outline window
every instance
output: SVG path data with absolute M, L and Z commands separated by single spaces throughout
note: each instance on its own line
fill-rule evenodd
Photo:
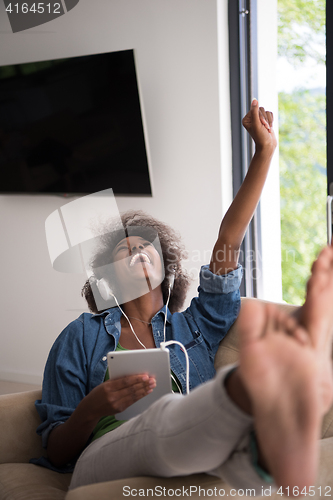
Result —
M 283 298 L 288 303 L 300 305 L 305 299 L 305 286 L 314 259 L 327 240 L 326 217 L 326 109 L 325 82 L 326 78 L 325 57 L 325 0 L 300 0 L 294 3 L 287 0 L 278 0 L 278 39 L 277 86 L 279 101 L 279 146 L 280 168 L 281 218 L 282 282 Z
M 252 280 L 251 284 L 246 283 L 241 293 L 273 301 L 285 301 L 296 304 L 302 303 L 304 296 L 305 284 L 310 272 L 310 266 L 317 252 L 326 242 L 326 141 L 325 126 L 326 122 L 325 75 L 325 0 L 301 0 L 291 3 L 287 0 L 241 0 L 234 2 L 229 0 L 231 98 L 233 147 L 233 172 L 234 194 L 238 189 L 244 177 L 251 154 L 250 146 L 245 144 L 241 131 L 242 105 L 245 101 L 247 110 L 252 97 L 257 97 L 260 104 L 274 112 L 276 133 L 280 126 L 279 149 L 274 156 L 256 217 L 245 243 L 255 254 L 255 271 L 254 280 L 247 270 L 246 278 Z M 333 163 L 328 173 L 328 182 L 333 184 Z M 329 93 L 327 97 L 328 121 L 329 125 L 329 97 Z M 327 10 L 327 17 L 333 9 L 331 5 Z M 328 37 L 328 61 L 329 65 L 329 41 Z

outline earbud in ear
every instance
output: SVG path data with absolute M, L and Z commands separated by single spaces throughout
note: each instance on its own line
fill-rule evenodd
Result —
M 102 298 L 106 301 L 110 300 L 110 299 L 113 295 L 112 291 L 104 278 L 101 279 L 96 281 L 96 284 L 100 294 Z
M 170 292 L 172 291 L 174 284 L 174 283 L 176 276 L 176 271 L 175 267 L 174 267 L 168 277 L 167 276 L 168 281 L 168 285 Z

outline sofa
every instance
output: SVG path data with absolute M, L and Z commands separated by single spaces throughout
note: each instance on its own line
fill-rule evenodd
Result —
M 173 478 L 139 477 L 95 484 L 77 488 L 68 492 L 71 474 L 61 474 L 29 463 L 29 459 L 46 453 L 41 444 L 41 438 L 35 433 L 40 421 L 33 402 L 41 397 L 41 391 L 27 392 L 0 396 L 0 500 L 118 500 L 125 497 L 146 496 L 152 498 L 177 496 L 195 499 L 206 497 L 220 498 L 222 496 L 232 496 L 237 500 L 244 496 L 251 496 L 245 492 L 236 492 L 227 484 L 215 477 L 204 474 Z M 324 418 L 322 429 L 322 438 L 320 442 L 320 464 L 317 482 L 310 494 L 314 499 L 333 496 L 333 406 Z M 236 361 L 238 357 L 238 336 L 237 320 L 221 344 L 217 353 L 215 363 L 217 368 Z M 264 492 L 264 496 L 271 496 L 276 500 L 281 499 L 281 495 L 273 493 L 267 488 Z M 281 305 L 286 310 L 293 313 L 293 306 Z

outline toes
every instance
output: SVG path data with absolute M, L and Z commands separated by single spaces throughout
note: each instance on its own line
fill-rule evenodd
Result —
M 296 327 L 297 323 L 295 319 L 279 308 L 277 308 L 275 312 L 275 316 L 274 333 L 287 334 L 291 336 L 293 331 Z
M 327 285 L 329 281 L 333 280 L 333 247 L 327 245 L 320 253 L 317 259 L 313 264 L 311 270 L 311 275 L 308 281 L 307 286 L 307 292 L 311 292 L 311 290 L 316 289 L 316 291 L 320 290 Z
M 302 345 L 305 346 L 309 346 L 311 345 L 311 341 L 309 335 L 306 330 L 301 327 L 302 326 L 298 326 L 293 330 L 292 334 L 293 338 L 297 341 Z
M 309 345 L 311 344 L 309 335 L 307 331 L 301 326 L 293 316 L 289 315 L 281 309 L 277 309 L 274 313 L 274 311 L 271 312 L 271 316 L 270 325 L 267 321 L 266 328 L 276 334 L 280 334 L 287 335 L 295 339 L 299 344 L 304 345 Z
M 281 332 L 283 328 L 282 325 L 282 318 L 280 315 L 281 311 L 276 308 L 273 304 L 266 304 L 266 318 L 265 333 L 267 334 L 272 333 L 276 333 L 281 330 Z
M 313 264 L 311 270 L 313 274 L 316 273 L 323 271 L 328 272 L 333 269 L 333 247 L 331 246 L 327 246 L 322 249 L 322 250 L 316 260 Z
M 286 319 L 286 332 L 298 342 L 302 345 L 306 345 L 310 346 L 311 344 L 311 340 L 308 332 L 297 322 L 295 317 L 289 315 Z
M 285 330 L 287 334 L 293 337 L 294 337 L 294 333 L 298 326 L 299 326 L 296 320 L 293 316 L 289 315 L 286 315 L 285 322 Z

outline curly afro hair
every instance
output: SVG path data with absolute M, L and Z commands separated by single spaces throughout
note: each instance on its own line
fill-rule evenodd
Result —
M 136 235 L 144 237 L 148 241 L 153 242 L 158 235 L 161 248 L 165 271 L 165 277 L 161 285 L 164 303 L 166 303 L 168 295 L 168 279 L 173 272 L 175 272 L 176 277 L 169 301 L 169 308 L 172 313 L 180 311 L 185 300 L 190 281 L 187 271 L 182 268 L 180 261 L 188 256 L 183 245 L 179 234 L 166 224 L 156 219 L 142 211 L 135 211 L 131 210 L 126 212 L 121 215 L 122 226 L 115 224 L 111 221 L 106 224 L 110 229 L 105 231 L 106 227 L 103 228 L 103 234 L 100 238 L 101 243 L 94 256 L 91 262 L 91 266 L 95 274 L 95 278 L 86 281 L 80 294 L 85 297 L 91 312 L 98 313 L 108 309 L 107 304 L 105 308 L 98 310 L 94 297 L 94 295 L 99 294 L 96 284 L 96 280 L 103 277 L 98 275 L 98 268 L 99 268 L 110 262 L 110 255 L 115 247 L 124 237 L 124 228 L 127 235 L 130 229 L 130 235 Z

